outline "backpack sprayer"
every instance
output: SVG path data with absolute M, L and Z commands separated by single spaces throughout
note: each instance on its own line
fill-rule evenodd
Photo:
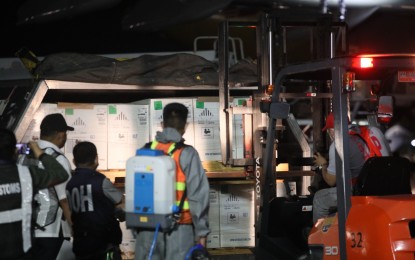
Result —
M 126 195 L 125 207 L 126 215 L 126 224 L 127 228 L 135 228 L 149 230 L 153 230 L 157 233 L 159 229 L 165 232 L 171 232 L 176 226 L 180 217 L 180 213 L 186 194 L 182 197 L 179 207 L 176 204 L 176 192 L 175 188 L 176 182 L 176 163 L 172 158 L 160 150 L 156 150 L 145 148 L 137 150 L 136 155 L 127 160 L 126 167 L 126 184 L 125 189 Z M 208 252 L 202 245 L 196 245 L 189 250 L 185 259 L 206 260 L 210 259 Z M 152 255 L 152 248 L 149 254 Z
M 174 215 L 180 211 L 176 203 L 176 192 L 175 188 L 176 180 L 176 165 L 173 159 L 162 151 L 143 148 L 136 151 L 136 155 L 127 160 L 126 167 L 126 182 L 125 193 L 126 224 L 128 228 L 154 229 L 159 225 L 161 230 L 166 231 L 174 227 L 176 221 Z

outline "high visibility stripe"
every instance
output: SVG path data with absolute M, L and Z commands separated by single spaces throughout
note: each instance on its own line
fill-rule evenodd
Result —
M 18 208 L 20 209 L 16 209 L 3 212 L 0 212 L 0 224 L 12 223 L 13 222 L 21 221 L 23 216 L 22 215 L 22 209 Z
M 175 148 L 175 143 L 173 143 L 169 148 L 167 152 L 167 153 L 172 155 L 170 156 L 173 157 L 173 155 L 171 153 Z
M 151 149 L 156 149 L 156 148 L 159 143 L 157 141 L 153 141 L 151 145 Z
M 32 179 L 28 167 L 20 165 L 17 165 L 18 167 L 19 176 L 21 184 L 21 194 L 22 198 L 21 203 L 21 209 L 22 227 L 23 249 L 26 253 L 31 247 L 31 226 L 32 204 L 32 198 L 33 194 Z
M 184 191 L 186 186 L 187 185 L 183 182 L 176 182 L 176 190 L 179 191 Z
M 183 210 L 187 210 L 191 207 L 189 207 L 189 203 L 186 199 L 183 204 L 182 210 L 183 208 Z M 179 206 L 180 202 L 181 201 L 176 201 L 176 205 Z
M 175 149 L 176 145 L 175 143 L 172 143 L 169 148 L 168 148 L 166 152 L 167 154 L 171 154 L 171 158 L 172 157 L 174 156 L 170 153 Z M 150 147 L 152 148 L 150 149 L 157 149 L 157 147 L 159 144 L 159 142 L 157 141 L 153 141 Z

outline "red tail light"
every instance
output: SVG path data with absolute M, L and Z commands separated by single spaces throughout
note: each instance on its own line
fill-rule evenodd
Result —
M 374 67 L 373 62 L 373 58 L 369 57 L 360 57 L 353 60 L 353 62 L 352 67 L 360 69 L 368 68 L 372 68 Z
M 373 68 L 373 58 L 360 58 L 360 68 Z

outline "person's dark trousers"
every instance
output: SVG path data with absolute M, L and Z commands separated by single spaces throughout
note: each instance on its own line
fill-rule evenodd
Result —
M 39 260 L 56 260 L 64 240 L 62 237 L 50 238 L 44 238 L 40 237 L 42 238 L 35 238 L 33 250 L 34 255 L 34 259 Z
M 13 260 L 31 260 L 35 259 L 33 257 L 32 249 L 28 249 L 30 250 L 22 256 L 16 257 L 18 258 L 13 258 Z

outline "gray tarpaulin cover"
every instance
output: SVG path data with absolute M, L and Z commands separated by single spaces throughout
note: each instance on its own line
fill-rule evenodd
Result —
M 207 85 L 218 85 L 218 65 L 197 55 L 182 53 L 167 55 L 143 55 L 136 58 L 120 60 L 91 54 L 69 53 L 59 53 L 48 55 L 37 67 L 34 73 L 39 79 L 47 79 L 67 81 L 97 83 L 106 83 L 151 86 L 184 86 Z M 229 83 L 241 86 L 252 85 L 257 81 L 256 64 L 248 60 L 243 60 L 230 68 L 229 73 Z

